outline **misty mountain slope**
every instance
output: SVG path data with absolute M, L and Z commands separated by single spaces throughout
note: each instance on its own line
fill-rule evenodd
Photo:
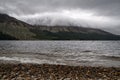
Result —
M 21 19 L 21 20 L 25 21 L 25 22 L 30 24 L 33 25 L 42 25 L 53 26 L 57 25 L 61 26 L 65 26 L 78 25 L 83 24 L 73 19 L 69 18 L 64 18 L 64 17 L 60 15 L 54 16 L 56 15 L 52 16 L 54 15 L 47 15 L 45 16 L 37 17 L 33 18 L 35 17 L 31 18 Z
M 28 27 L 31 26 L 27 24 L 14 18 L 9 16 L 5 14 L 0 14 L 0 39 L 19 39 L 24 40 L 29 39 L 33 39 L 33 35 L 34 36 L 36 35 L 31 32 L 30 31 Z
M 40 26 L 34 26 L 21 21 L 9 16 L 5 14 L 0 14 L 0 40 L 34 40 L 32 39 L 37 40 L 120 40 L 120 36 L 115 35 L 105 31 L 98 29 L 91 28 L 87 28 L 75 26 L 69 25 L 71 26 L 44 26 L 38 25 Z
M 37 34 L 37 38 L 44 39 L 60 40 L 115 40 L 120 39 L 120 37 L 116 35 L 110 33 L 99 29 L 89 28 L 80 27 L 74 26 L 35 26 L 31 31 Z
M 99 29 L 92 28 L 88 28 L 77 26 L 34 26 L 37 28 L 43 31 L 46 31 L 44 30 L 55 33 L 58 32 L 69 32 L 82 33 L 88 34 L 89 33 L 93 33 L 105 35 L 113 35 L 113 34 Z

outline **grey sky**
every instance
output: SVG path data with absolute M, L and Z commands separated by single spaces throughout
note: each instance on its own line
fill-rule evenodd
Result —
M 45 16 L 50 17 L 50 20 L 52 20 L 54 19 L 51 24 L 54 23 L 59 22 L 61 19 L 66 20 L 65 18 L 68 18 L 68 22 L 69 20 L 72 22 L 73 21 L 74 21 L 81 24 L 94 25 L 95 28 L 96 24 L 98 28 L 101 28 L 102 25 L 102 28 L 107 25 L 104 29 L 110 28 L 107 30 L 109 30 L 115 34 L 115 30 L 112 31 L 110 29 L 114 29 L 113 28 L 117 29 L 117 31 L 118 31 L 120 23 L 120 0 L 0 0 L 0 12 L 2 13 L 6 13 L 11 15 L 15 17 L 24 21 L 25 20 L 29 18 L 30 20 L 26 20 L 30 22 L 27 23 L 30 23 L 32 19 L 33 21 L 33 17 L 35 19 L 34 22 L 40 23 L 35 20 L 38 20 L 38 18 L 44 19 Z M 81 18 L 79 17 L 84 17 L 86 16 L 86 18 Z M 119 33 L 120 32 L 116 32 L 117 33 Z M 74 15 L 76 14 L 77 16 Z M 72 15 L 70 15 L 71 13 Z M 85 15 L 83 15 L 84 13 Z M 70 17 L 72 16 L 72 18 Z M 57 16 L 57 20 L 56 18 Z M 78 16 L 78 20 L 77 18 Z M 70 19 L 72 19 L 71 21 Z

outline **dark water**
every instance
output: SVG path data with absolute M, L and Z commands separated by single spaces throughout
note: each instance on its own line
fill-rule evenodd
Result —
M 73 65 L 82 65 L 99 66 L 109 66 L 120 67 L 120 41 L 0 41 L 0 60 L 3 61 L 15 61 L 25 63 L 36 63 L 41 64 L 45 63 L 54 64 Z

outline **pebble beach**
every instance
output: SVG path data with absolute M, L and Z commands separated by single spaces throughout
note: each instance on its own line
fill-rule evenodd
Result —
M 82 66 L 75 66 L 59 65 L 43 64 L 26 64 L 28 63 L 22 64 L 23 63 L 15 64 L 8 63 L 4 64 L 6 63 L 1 63 L 0 66 L 0 80 L 120 80 L 120 68 L 118 67 L 98 67 Z

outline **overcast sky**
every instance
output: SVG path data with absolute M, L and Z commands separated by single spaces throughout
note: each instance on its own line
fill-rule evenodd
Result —
M 21 20 L 25 21 L 31 24 L 57 25 L 63 24 L 62 25 L 72 24 L 80 26 L 80 25 L 82 26 L 89 27 L 93 27 L 107 30 L 117 34 L 120 34 L 120 0 L 0 0 L 0 13 L 6 13 Z

